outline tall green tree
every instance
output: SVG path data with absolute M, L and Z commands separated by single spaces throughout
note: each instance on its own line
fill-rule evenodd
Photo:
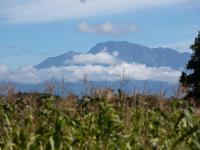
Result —
M 191 58 L 188 62 L 186 66 L 187 72 L 182 72 L 182 74 L 180 78 L 180 82 L 182 86 L 186 88 L 187 93 L 186 97 L 189 98 L 193 98 L 196 102 L 200 103 L 200 32 L 199 32 L 197 37 L 196 37 L 194 42 L 191 46 L 191 48 L 193 52 L 191 56 Z

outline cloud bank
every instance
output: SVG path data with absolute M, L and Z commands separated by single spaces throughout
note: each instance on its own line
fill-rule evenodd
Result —
M 11 0 L 13 1 L 5 0 L 0 0 L 0 20 L 5 22 L 16 23 L 29 23 L 46 22 L 60 20 L 73 19 L 77 19 L 97 16 L 102 15 L 117 14 L 129 11 L 134 11 L 147 8 L 157 7 L 178 4 L 195 3 L 199 1 L 195 0 L 139 0 L 100 0 Z
M 102 51 L 96 54 L 85 54 L 75 55 L 71 61 L 66 61 L 66 66 L 46 68 L 47 69 L 37 69 L 31 66 L 19 68 L 20 69 L 12 70 L 4 65 L 0 65 L 0 81 L 9 81 L 21 83 L 40 83 L 46 80 L 49 80 L 53 78 L 60 80 L 64 77 L 69 81 L 73 82 L 80 81 L 85 73 L 89 79 L 93 81 L 115 81 L 120 80 L 123 74 L 129 80 L 145 80 L 164 81 L 170 83 L 176 83 L 178 80 L 181 73 L 180 71 L 172 69 L 168 67 L 148 67 L 143 64 L 131 63 L 123 62 L 117 59 L 118 54 L 114 51 L 111 55 L 105 51 Z

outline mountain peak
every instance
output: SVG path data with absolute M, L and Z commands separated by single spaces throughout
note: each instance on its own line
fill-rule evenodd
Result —
M 149 48 L 148 47 L 137 44 L 132 43 L 125 41 L 108 41 L 106 42 L 98 43 L 97 45 L 90 49 L 91 50 L 87 53 L 96 53 L 106 48 L 109 52 L 118 51 L 122 51 L 137 49 L 139 46 L 140 50 L 141 48 L 144 49 L 151 49 Z
M 141 46 L 143 45 L 133 43 L 126 41 L 104 41 L 106 42 L 101 42 L 96 45 L 96 46 L 100 45 L 104 44 L 102 45 L 107 45 L 111 44 L 112 46 L 112 44 L 116 44 L 120 45 L 118 44 L 127 45 L 134 45 Z
M 68 59 L 72 59 L 74 55 L 80 54 L 78 53 L 73 51 L 69 51 L 65 53 L 57 56 L 55 57 L 50 57 L 45 60 L 41 63 L 35 66 L 34 67 L 38 69 L 48 68 L 54 66 L 58 67 L 61 66 L 65 65 L 65 61 Z
M 113 52 L 117 52 L 118 54 L 119 55 L 115 58 L 121 60 L 128 63 L 136 63 L 145 64 L 146 66 L 155 67 L 170 67 L 174 69 L 179 69 L 185 66 L 186 62 L 188 61 L 190 57 L 190 53 L 181 53 L 175 50 L 168 48 L 164 48 L 160 47 L 156 48 L 150 48 L 146 46 L 141 45 L 132 43 L 125 41 L 109 41 L 105 42 L 99 43 L 88 51 L 88 53 L 93 54 L 97 54 L 106 49 L 106 50 L 109 54 L 113 54 Z M 34 66 L 39 69 L 46 68 L 54 66 L 58 67 L 62 66 L 66 66 L 65 62 L 68 60 L 72 60 L 74 55 L 76 55 L 80 54 L 73 51 L 68 52 L 58 56 L 49 58 L 44 61 L 41 64 Z

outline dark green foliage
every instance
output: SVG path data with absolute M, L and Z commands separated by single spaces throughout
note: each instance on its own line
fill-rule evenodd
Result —
M 58 97 L 50 96 L 45 97 L 42 95 L 34 95 L 31 100 L 31 104 L 27 94 L 23 96 L 19 95 L 14 102 L 0 100 L 0 149 L 4 150 L 21 150 L 50 149 L 54 150 L 69 149 L 108 150 L 117 149 L 127 150 L 136 149 L 164 149 L 200 149 L 200 125 L 199 108 L 191 107 L 189 103 L 185 101 L 177 100 L 162 101 L 158 100 L 153 96 L 141 96 L 137 97 L 138 103 L 127 103 L 127 101 L 135 101 L 134 97 L 122 96 L 120 102 L 116 101 L 109 102 L 105 99 L 89 97 L 88 96 L 84 97 L 79 100 L 64 100 Z M 43 102 L 38 104 L 38 98 L 41 98 Z M 7 99 L 5 96 L 1 99 Z
M 193 51 L 191 58 L 188 63 L 186 67 L 189 73 L 187 73 L 183 72 L 180 79 L 180 83 L 183 84 L 181 85 L 187 89 L 187 96 L 188 98 L 192 98 L 196 100 L 196 102 L 200 103 L 200 31 L 198 35 L 195 39 L 195 41 L 191 47 L 191 48 Z

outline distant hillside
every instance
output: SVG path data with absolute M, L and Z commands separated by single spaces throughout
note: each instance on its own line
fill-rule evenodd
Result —
M 179 69 L 185 67 L 185 65 L 189 59 L 190 57 L 190 53 L 181 53 L 175 50 L 168 48 L 161 48 L 163 47 L 155 48 L 151 48 L 144 46 L 127 42 L 123 41 L 118 42 L 110 41 L 108 42 L 100 43 L 95 46 L 88 51 L 88 53 L 95 54 L 99 53 L 103 50 L 105 50 L 109 53 L 111 53 L 115 51 L 119 54 L 117 57 L 119 59 L 129 63 L 135 62 L 136 63 L 144 64 L 148 66 L 155 67 L 170 67 L 174 69 Z M 78 54 L 80 54 L 75 52 L 71 51 L 64 54 L 54 57 L 52 57 L 48 58 L 39 64 L 35 66 L 37 69 L 48 68 L 54 66 L 58 67 L 67 65 L 65 63 L 66 60 L 70 60 L 74 57 L 73 56 Z
M 80 54 L 79 53 L 71 51 L 70 51 L 68 52 L 67 52 L 61 55 L 54 57 L 50 57 L 45 60 L 41 63 L 35 66 L 35 68 L 39 69 L 48 68 L 53 66 L 60 67 L 58 66 L 63 66 L 65 61 L 68 60 L 72 59 L 74 55 Z
M 190 53 L 181 53 L 175 50 L 168 48 L 161 48 L 163 47 L 155 48 L 151 48 L 144 46 L 127 42 L 121 41 L 123 42 L 117 42 L 109 41 L 111 42 L 100 43 L 91 49 L 88 53 L 92 53 L 94 54 L 105 48 L 106 48 L 109 53 L 116 51 L 119 53 L 118 58 L 122 60 L 130 63 L 133 62 L 144 64 L 148 66 L 155 67 L 162 67 L 160 66 L 168 67 L 168 66 L 174 69 L 178 69 L 185 66 L 186 62 L 188 61 L 190 57 Z

